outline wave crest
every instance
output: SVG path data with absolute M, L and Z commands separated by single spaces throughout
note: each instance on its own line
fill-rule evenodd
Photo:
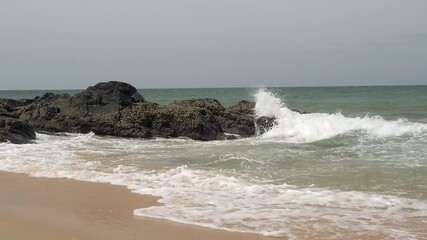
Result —
M 271 138 L 284 140 L 288 142 L 312 142 L 332 138 L 339 135 L 360 132 L 371 136 L 380 138 L 398 136 L 409 134 L 414 135 L 427 132 L 427 124 L 417 123 L 410 122 L 404 119 L 400 119 L 393 121 L 384 120 L 381 116 L 347 117 L 339 113 L 327 114 L 329 113 L 317 113 L 303 114 L 290 110 L 281 99 L 265 89 L 261 87 L 255 95 L 256 102 L 255 111 L 257 116 L 262 116 L 275 117 L 277 121 L 277 125 L 261 136 L 264 138 Z

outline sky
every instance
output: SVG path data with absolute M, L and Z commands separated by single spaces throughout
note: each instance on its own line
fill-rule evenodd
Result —
M 22 0 L 18 1 L 0 0 L 0 89 L 81 89 L 98 82 L 111 80 L 128 82 L 138 88 L 245 87 L 269 86 L 273 87 L 306 86 L 337 86 L 427 84 L 427 0 L 208 0 Z

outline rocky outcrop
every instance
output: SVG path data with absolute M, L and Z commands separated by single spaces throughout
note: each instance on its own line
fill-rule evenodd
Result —
M 138 102 L 143 102 L 144 98 L 140 95 L 134 87 L 126 83 L 114 82 L 99 83 L 84 91 L 73 96 L 66 94 L 56 94 L 48 93 L 39 98 L 35 98 L 32 103 L 20 109 L 20 119 L 27 122 L 37 130 L 59 132 L 78 132 L 85 133 L 98 130 L 102 132 L 103 128 L 114 125 L 116 121 L 115 117 L 121 110 Z
M 210 98 L 183 100 L 178 100 L 166 105 L 161 105 L 146 101 L 133 86 L 120 82 L 103 82 L 90 87 L 75 95 L 46 93 L 45 95 L 29 100 L 16 100 L 0 99 L 0 141 L 9 141 L 18 143 L 27 142 L 23 139 L 19 140 L 17 136 L 23 136 L 29 140 L 34 138 L 34 130 L 46 132 L 62 132 L 87 133 L 91 131 L 99 135 L 110 135 L 124 137 L 151 138 L 158 137 L 187 137 L 192 139 L 205 141 L 216 140 L 255 136 L 257 128 L 261 132 L 265 132 L 274 125 L 274 119 L 263 117 L 255 120 L 254 103 L 246 101 L 242 101 L 235 105 L 227 108 L 223 107 L 218 100 Z

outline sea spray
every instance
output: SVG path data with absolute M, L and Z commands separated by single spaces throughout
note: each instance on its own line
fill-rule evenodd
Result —
M 316 113 L 302 114 L 298 112 L 290 110 L 283 101 L 272 93 L 261 87 L 255 95 L 256 102 L 255 111 L 257 116 L 262 116 L 275 117 L 277 124 L 269 131 L 263 134 L 262 138 L 281 140 L 298 143 L 311 142 L 327 139 L 340 135 L 362 133 L 374 137 L 384 138 L 386 137 L 401 136 L 407 134 L 415 135 L 427 132 L 427 124 L 410 122 L 400 118 L 394 121 L 386 121 L 381 116 L 347 117 L 340 113 Z

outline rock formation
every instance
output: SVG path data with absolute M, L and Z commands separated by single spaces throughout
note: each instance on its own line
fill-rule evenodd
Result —
M 186 137 L 201 141 L 230 139 L 238 137 L 248 137 L 256 135 L 256 126 L 265 131 L 274 124 L 274 119 L 263 117 L 256 121 L 254 111 L 254 103 L 242 101 L 236 105 L 226 108 L 217 100 L 209 98 L 185 100 L 178 100 L 166 105 L 161 105 L 146 101 L 133 86 L 125 83 L 112 81 L 99 83 L 75 95 L 46 93 L 45 95 L 29 100 L 20 100 L 0 99 L 0 141 L 10 141 L 16 143 L 26 143 L 35 137 L 33 127 L 36 131 L 51 132 L 61 132 L 84 133 L 93 132 L 99 135 L 108 135 L 124 137 L 149 138 L 160 137 Z

